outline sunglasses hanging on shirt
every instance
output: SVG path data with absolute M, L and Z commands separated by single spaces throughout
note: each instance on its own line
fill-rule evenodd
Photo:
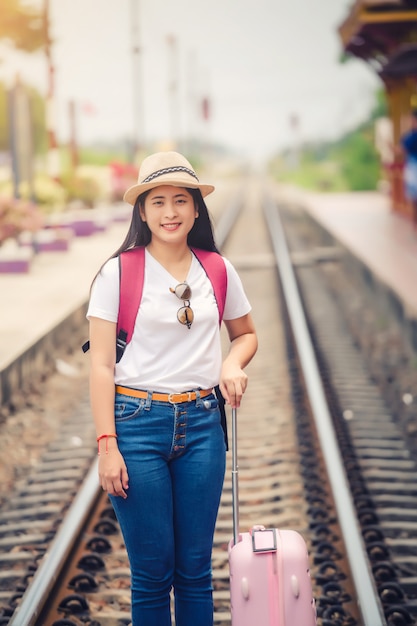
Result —
M 170 292 L 175 294 L 179 299 L 183 301 L 183 305 L 177 312 L 177 319 L 182 325 L 186 325 L 188 329 L 190 329 L 194 319 L 194 315 L 193 311 L 190 306 L 190 300 L 192 293 L 190 286 L 185 282 L 179 284 L 174 288 L 170 288 Z

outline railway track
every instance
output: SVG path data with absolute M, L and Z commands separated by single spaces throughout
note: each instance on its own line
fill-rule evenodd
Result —
M 343 317 L 328 292 L 314 261 L 299 263 L 294 278 L 289 257 L 282 259 L 285 243 L 273 239 L 282 228 L 272 190 L 265 201 L 263 185 L 257 180 L 248 182 L 244 197 L 237 198 L 218 227 L 218 238 L 224 252 L 238 268 L 251 301 L 260 339 L 260 351 L 249 367 L 250 385 L 239 414 L 240 525 L 243 530 L 257 523 L 299 530 L 309 544 L 319 626 L 398 626 L 416 623 L 417 607 L 414 599 L 417 576 L 415 541 L 417 526 L 415 500 L 415 459 L 406 446 L 405 438 L 369 377 L 362 358 L 343 325 Z M 15 626 L 121 626 L 130 624 L 129 570 L 120 532 L 106 495 L 98 490 L 95 475 L 95 438 L 86 398 L 64 425 L 58 439 L 46 452 L 39 467 L 0 511 L 0 624 Z M 231 457 L 228 466 L 216 531 L 213 555 L 215 624 L 230 624 L 227 544 L 232 534 L 231 495 Z M 297 306 L 286 307 L 298 282 L 302 302 L 309 315 L 305 323 Z M 312 373 L 317 352 L 321 373 Z M 285 230 L 295 229 L 290 220 L 284 219 Z M 279 262 L 280 282 L 275 268 Z

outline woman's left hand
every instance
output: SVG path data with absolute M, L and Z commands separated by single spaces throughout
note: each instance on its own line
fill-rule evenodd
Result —
M 219 384 L 221 391 L 226 402 L 230 404 L 232 408 L 239 408 L 243 394 L 247 388 L 248 378 L 243 369 L 251 360 L 257 349 L 257 338 L 252 318 L 250 313 L 242 317 L 231 320 L 225 320 L 225 324 L 230 338 L 231 344 L 229 353 L 223 363 Z
M 245 372 L 237 365 L 229 364 L 226 359 L 223 365 L 219 386 L 223 396 L 227 403 L 231 405 L 232 408 L 236 408 L 240 407 L 241 400 L 247 386 L 248 378 Z

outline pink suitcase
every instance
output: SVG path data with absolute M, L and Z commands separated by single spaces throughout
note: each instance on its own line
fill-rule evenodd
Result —
M 233 626 L 316 626 L 316 611 L 310 576 L 308 551 L 304 540 L 300 534 L 292 530 L 266 529 L 262 526 L 254 526 L 250 532 L 239 533 L 238 482 L 237 447 L 237 426 L 236 409 L 232 413 L 232 482 L 233 504 L 233 538 L 229 544 L 230 590 L 231 600 L 231 614 Z

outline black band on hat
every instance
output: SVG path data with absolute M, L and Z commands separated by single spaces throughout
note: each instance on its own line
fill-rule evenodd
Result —
M 151 174 L 144 179 L 141 184 L 144 184 L 150 182 L 156 178 L 165 174 L 182 171 L 187 173 L 193 177 L 198 181 L 200 181 L 194 171 L 187 168 L 183 166 L 172 166 L 174 167 L 165 168 L 157 171 Z

